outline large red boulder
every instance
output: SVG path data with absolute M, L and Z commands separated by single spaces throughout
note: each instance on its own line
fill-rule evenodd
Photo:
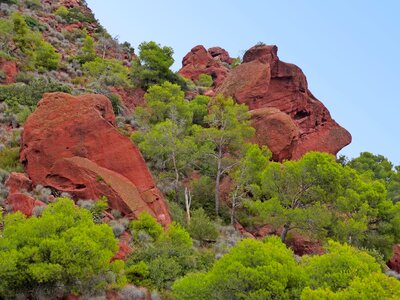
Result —
M 28 178 L 26 174 L 22 173 L 12 172 L 6 180 L 5 182 L 5 186 L 9 189 L 9 193 L 12 194 L 19 192 L 26 191 L 30 191 L 32 188 L 32 181 Z
M 8 84 L 15 83 L 17 73 L 18 73 L 17 63 L 14 61 L 10 61 L 2 60 L 0 57 L 0 70 L 4 75 L 4 77 L 2 79 L 0 76 L 0 83 L 4 84 Z
M 225 54 L 221 51 L 217 56 L 216 52 L 212 52 L 214 56 L 201 45 L 199 45 L 193 48 L 192 48 L 190 52 L 183 58 L 182 63 L 183 67 L 178 73 L 182 76 L 193 81 L 199 80 L 198 79 L 201 74 L 208 74 L 213 78 L 214 82 L 214 86 L 217 87 L 222 83 L 230 70 L 222 63 L 228 59 Z
M 9 195 L 6 200 L 6 204 L 10 206 L 11 210 L 14 212 L 19 211 L 26 215 L 27 216 L 31 216 L 33 212 L 33 208 L 36 206 L 45 206 L 45 204 L 44 203 L 29 196 L 25 194 L 19 193 L 16 193 Z
M 266 145 L 271 149 L 276 160 L 291 159 L 298 159 L 305 153 L 309 151 L 321 151 L 335 154 L 351 142 L 351 135 L 331 118 L 329 111 L 319 100 L 315 98 L 309 90 L 305 75 L 299 67 L 280 61 L 277 55 L 277 46 L 258 45 L 251 48 L 245 53 L 242 64 L 231 70 L 226 78 L 216 91 L 232 97 L 239 103 L 245 103 L 253 113 L 253 124 L 256 130 L 256 140 L 261 144 Z M 258 111 L 263 108 L 272 108 L 277 109 L 276 113 L 272 114 L 265 110 Z M 276 117 L 280 120 L 272 121 Z M 266 119 L 262 120 L 263 113 Z
M 34 113 L 30 116 L 25 124 L 22 138 L 21 159 L 27 173 L 34 184 L 52 187 L 58 190 L 68 192 L 77 198 L 88 199 L 96 199 L 102 196 L 107 196 L 111 207 L 120 210 L 124 213 L 135 216 L 142 211 L 146 211 L 155 217 L 163 224 L 168 224 L 171 220 L 162 195 L 156 187 L 152 177 L 137 147 L 126 137 L 121 134 L 115 126 L 115 118 L 110 101 L 105 96 L 90 94 L 75 97 L 64 93 L 48 93 L 43 97 Z
M 393 254 L 388 263 L 387 264 L 389 268 L 397 272 L 398 273 L 400 273 L 400 244 L 396 244 L 398 245 L 393 246 Z

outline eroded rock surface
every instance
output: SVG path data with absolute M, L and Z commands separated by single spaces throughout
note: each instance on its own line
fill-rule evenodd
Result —
M 181 70 L 179 70 L 179 74 L 193 81 L 197 81 L 201 74 L 206 74 L 210 75 L 213 79 L 215 88 L 216 87 L 220 86 L 228 74 L 229 70 L 224 64 L 232 60 L 224 49 L 217 47 L 212 48 L 208 51 L 201 45 L 199 45 L 193 48 L 192 48 L 190 52 L 183 58 L 182 63 L 183 66 Z
M 277 54 L 278 48 L 274 45 L 258 45 L 249 49 L 244 55 L 242 64 L 232 69 L 226 68 L 228 54 L 222 48 L 214 47 L 207 50 L 202 46 L 196 46 L 183 58 L 183 68 L 179 71 L 182 76 L 195 80 L 199 75 L 204 73 L 212 75 L 214 79 L 214 89 L 210 91 L 211 95 L 221 93 L 234 98 L 237 103 L 243 103 L 248 106 L 252 115 L 253 126 L 256 130 L 255 142 L 261 145 L 267 145 L 272 151 L 274 160 L 297 159 L 307 152 L 312 151 L 320 151 L 335 154 L 351 142 L 351 134 L 334 121 L 326 107 L 309 91 L 306 77 L 300 68 L 295 65 L 280 61 Z M 209 71 L 216 68 L 221 72 L 213 74 Z
M 34 113 L 30 116 L 25 125 L 22 138 L 21 159 L 30 178 L 34 185 L 40 184 L 70 193 L 77 198 L 88 199 L 97 199 L 102 196 L 107 196 L 111 207 L 120 210 L 125 214 L 135 216 L 142 211 L 146 211 L 155 217 L 163 224 L 168 224 L 171 220 L 161 192 L 156 188 L 151 175 L 137 147 L 127 138 L 120 133 L 115 126 L 115 118 L 110 101 L 106 97 L 101 95 L 89 94 L 76 97 L 63 93 L 48 93 L 43 97 Z

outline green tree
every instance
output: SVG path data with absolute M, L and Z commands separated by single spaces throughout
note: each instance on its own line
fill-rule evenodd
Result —
M 187 177 L 188 171 L 192 169 L 192 165 L 198 152 L 196 144 L 193 137 L 185 134 L 184 127 L 179 127 L 179 125 L 168 119 L 166 121 L 159 123 L 141 136 L 143 140 L 138 145 L 146 159 L 150 161 L 153 167 L 163 173 L 164 177 L 172 177 L 175 196 L 177 198 L 180 185 L 181 179 Z
M 355 158 L 348 162 L 348 166 L 356 170 L 360 173 L 373 179 L 382 180 L 386 186 L 388 191 L 387 198 L 395 202 L 400 201 L 400 171 L 399 173 L 400 166 L 394 167 L 392 163 L 385 157 L 381 155 L 375 155 L 369 152 L 362 152 L 359 157 Z
M 110 227 L 104 224 L 100 225 L 94 224 L 90 212 L 76 207 L 72 201 L 66 198 L 60 198 L 54 203 L 49 205 L 40 218 L 32 217 L 27 219 L 20 213 L 10 214 L 5 218 L 4 227 L 0 240 L 0 298 L 14 297 L 20 293 L 31 294 L 38 290 L 47 290 L 51 293 L 60 292 L 77 294 L 124 284 L 124 277 L 122 272 L 123 264 L 119 261 L 110 264 L 110 260 L 118 249 L 117 242 Z M 114 274 L 111 278 L 108 274 Z
M 165 232 L 160 234 L 153 242 L 146 241 L 143 234 L 135 244 L 135 250 L 127 261 L 128 277 L 136 284 L 142 283 L 149 287 L 155 287 L 159 289 L 168 289 L 176 279 L 182 276 L 191 270 L 196 267 L 196 258 L 194 255 L 192 240 L 188 232 L 178 224 L 172 222 Z
M 135 86 L 143 86 L 146 89 L 155 84 L 160 84 L 166 81 L 169 81 L 173 83 L 177 83 L 184 87 L 184 81 L 176 74 L 169 69 L 174 62 L 173 56 L 173 48 L 165 46 L 163 47 L 153 41 L 148 42 L 143 42 L 138 46 L 139 54 L 137 59 L 133 61 L 131 77 Z
M 168 82 L 164 82 L 163 84 L 151 86 L 145 95 L 146 104 L 145 106 L 136 108 L 134 115 L 136 121 L 140 129 L 144 131 L 148 130 L 150 126 L 157 124 L 168 119 L 172 120 L 175 124 L 179 124 L 180 127 L 186 127 L 192 125 L 193 114 L 188 101 L 184 99 L 184 94 L 179 85 Z
M 366 253 L 346 244 L 342 245 L 337 242 L 329 241 L 326 254 L 320 256 L 316 255 L 311 257 L 304 257 L 302 262 L 310 279 L 309 284 L 311 288 L 329 288 L 334 292 L 348 287 L 354 278 L 363 278 L 374 272 L 380 272 L 380 266 L 373 257 Z
M 215 178 L 215 211 L 217 216 L 219 215 L 220 203 L 220 184 L 222 176 L 228 172 L 232 167 L 236 165 L 246 142 L 254 133 L 254 129 L 250 124 L 250 117 L 247 106 L 235 104 L 232 98 L 226 98 L 219 94 L 209 108 L 210 113 L 205 118 L 205 123 L 209 126 L 205 128 L 198 126 L 196 128 L 196 134 L 199 141 L 208 145 L 213 151 L 208 154 L 216 163 Z
M 306 278 L 305 273 L 296 262 L 292 253 L 277 237 L 269 237 L 263 242 L 249 239 L 241 241 L 219 260 L 215 263 L 212 269 L 206 273 L 198 273 L 190 274 L 176 281 L 172 287 L 173 293 L 176 298 L 181 300 L 188 299 L 298 299 L 301 292 L 305 284 Z
M 193 211 L 190 221 L 187 227 L 189 233 L 192 238 L 199 241 L 203 244 L 207 242 L 214 241 L 218 238 L 218 231 L 215 224 L 213 223 L 202 208 Z
M 276 225 L 283 225 L 281 237 L 282 241 L 285 241 L 288 232 L 293 229 L 298 229 L 314 233 L 318 235 L 324 234 L 324 227 L 330 224 L 330 216 L 326 204 L 332 202 L 336 195 L 339 184 L 340 169 L 333 156 L 315 152 L 306 154 L 301 160 L 295 161 L 287 161 L 282 164 L 278 163 L 271 163 L 267 166 L 262 175 L 262 183 L 261 187 L 264 194 L 268 201 L 263 202 L 261 206 L 265 207 L 266 218 L 270 217 L 276 222 Z
M 194 117 L 199 118 L 207 112 L 207 108 L 208 100 L 202 98 L 194 101 L 193 103 L 184 99 L 184 93 L 178 85 L 169 82 L 165 82 L 161 85 L 154 85 L 150 87 L 145 95 L 146 106 L 137 108 L 135 111 L 134 116 L 140 130 L 132 136 L 142 152 L 153 168 L 156 171 L 165 192 L 169 192 L 173 191 L 174 198 L 178 201 L 178 195 L 181 185 L 181 181 L 188 177 L 200 160 L 201 153 L 205 151 L 201 145 L 196 144 L 192 134 L 192 126 Z M 168 187 L 172 184 L 172 188 Z
M 76 59 L 82 64 L 95 60 L 97 56 L 96 54 L 95 47 L 95 43 L 93 39 L 90 35 L 86 34 L 85 38 L 84 39 L 82 47 L 79 51 L 77 56 Z
M 11 43 L 13 35 L 13 23 L 8 19 L 1 19 L 0 22 L 0 53 L 3 53 L 8 55 L 11 49 Z
M 383 299 L 390 299 L 394 300 L 400 298 L 400 283 L 397 279 L 389 277 L 381 273 L 373 273 L 363 278 L 356 277 L 347 288 L 333 293 L 330 288 L 319 288 L 315 290 L 308 287 L 303 290 L 301 297 L 302 300 L 318 300 L 322 299 L 331 300 L 353 300 L 376 299 L 376 300 Z
M 33 54 L 34 63 L 37 68 L 42 71 L 47 70 L 53 70 L 57 69 L 59 64 L 60 58 L 60 54 L 56 52 L 55 48 L 50 44 L 44 41 L 41 41 L 37 46 Z
M 261 183 L 262 173 L 266 166 L 272 155 L 266 146 L 260 147 L 255 144 L 247 144 L 244 157 L 239 162 L 229 173 L 230 176 L 233 181 L 232 188 L 230 195 L 231 201 L 231 224 L 234 224 L 236 210 L 241 207 L 243 201 L 250 198 L 250 195 L 257 198 L 262 194 L 260 187 Z
M 129 83 L 128 77 L 129 71 L 127 67 L 123 66 L 122 62 L 118 60 L 114 59 L 103 59 L 97 56 L 94 60 L 88 61 L 84 63 L 82 67 L 84 71 L 89 77 L 93 82 L 97 82 L 101 85 L 112 86 L 129 86 L 130 82 Z

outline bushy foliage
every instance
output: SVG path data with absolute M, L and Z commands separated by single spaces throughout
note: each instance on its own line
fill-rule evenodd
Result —
M 60 60 L 60 56 L 52 45 L 45 41 L 40 33 L 35 31 L 32 31 L 27 24 L 26 19 L 20 13 L 16 12 L 12 14 L 11 18 L 13 25 L 13 33 L 12 37 L 13 41 L 21 53 L 25 56 L 24 58 L 23 67 L 26 69 L 31 69 L 35 68 L 41 71 L 57 69 Z
M 306 271 L 309 277 L 309 286 L 314 289 L 319 288 L 330 288 L 333 292 L 348 287 L 355 278 L 363 278 L 374 272 L 380 272 L 380 266 L 373 257 L 366 253 L 355 248 L 345 244 L 343 245 L 337 242 L 330 241 L 326 254 L 320 256 L 304 257 L 302 260 Z
M 70 87 L 59 83 L 49 82 L 44 79 L 38 79 L 33 80 L 27 84 L 19 83 L 8 85 L 0 85 L 0 102 L 4 101 L 12 112 L 20 112 L 21 106 L 25 106 L 32 110 L 34 109 L 39 101 L 42 97 L 44 93 L 51 92 L 64 92 L 69 93 L 72 91 Z
M 385 157 L 381 155 L 375 155 L 369 152 L 362 152 L 359 157 L 353 159 L 346 164 L 360 173 L 371 178 L 375 180 L 381 180 L 385 185 L 388 192 L 386 197 L 394 202 L 400 201 L 400 166 L 394 167 L 392 163 Z
M 69 8 L 69 9 L 64 6 L 60 6 L 55 12 L 55 14 L 59 16 L 67 23 L 84 22 L 91 23 L 96 21 L 92 14 L 82 12 L 78 7 Z
M 146 89 L 155 84 L 160 84 L 166 81 L 179 84 L 181 87 L 185 87 L 185 81 L 178 75 L 174 73 L 169 69 L 172 65 L 174 61 L 173 56 L 173 48 L 165 46 L 163 47 L 152 41 L 149 42 L 144 42 L 139 45 L 139 52 L 137 60 L 133 61 L 132 68 L 131 78 L 135 86 L 140 86 Z
M 155 240 L 143 242 L 139 240 L 135 243 L 135 250 L 127 261 L 127 275 L 131 283 L 159 289 L 169 289 L 175 280 L 190 271 L 197 270 L 202 270 L 208 267 L 210 263 L 210 259 L 204 259 L 208 256 L 201 253 L 196 254 L 192 247 L 192 240 L 188 232 L 182 227 L 175 223 L 171 223 L 165 232 L 161 233 Z
M 114 59 L 103 59 L 97 56 L 93 61 L 89 61 L 83 64 L 83 69 L 86 75 L 89 76 L 92 81 L 98 82 L 107 86 L 129 86 L 128 76 L 129 72 L 127 67 L 123 66 L 121 61 Z
M 393 278 L 387 276 L 381 273 L 373 273 L 365 277 L 356 277 L 346 289 L 335 292 L 328 288 L 319 288 L 315 290 L 308 287 L 302 291 L 301 300 L 318 300 L 322 299 L 331 300 L 378 299 L 390 299 L 394 300 L 400 298 L 400 282 Z
M 270 162 L 262 173 L 260 188 L 262 192 L 258 196 L 260 200 L 247 202 L 246 205 L 261 223 L 268 221 L 271 224 L 284 227 L 281 240 L 285 240 L 287 233 L 294 228 L 305 234 L 320 238 L 329 237 L 360 247 L 379 250 L 387 259 L 391 254 L 392 245 L 400 240 L 400 232 L 397 225 L 400 219 L 400 206 L 386 199 L 386 189 L 382 182 L 360 175 L 354 170 L 347 166 L 343 166 L 335 161 L 333 157 L 327 154 L 311 152 L 305 155 L 299 161 L 287 161 L 282 164 Z
M 196 84 L 202 87 L 203 87 L 207 88 L 212 86 L 213 84 L 213 80 L 211 76 L 212 75 L 204 74 L 200 74 L 198 80 L 197 79 Z
M 19 147 L 15 147 L 11 148 L 7 147 L 1 150 L 0 151 L 0 169 L 2 169 L 9 172 L 19 172 L 23 171 L 23 168 L 19 160 Z
M 177 299 L 294 299 L 298 298 L 305 284 L 306 276 L 304 272 L 296 262 L 293 255 L 277 237 L 270 237 L 263 242 L 249 239 L 241 241 L 224 256 L 214 264 L 213 268 L 207 273 L 198 273 L 190 274 L 176 281 L 172 288 Z
M 27 219 L 20 213 L 10 214 L 5 218 L 4 227 L 0 240 L 0 297 L 12 297 L 19 293 L 30 293 L 38 288 L 67 293 L 74 293 L 87 292 L 91 290 L 103 289 L 109 286 L 125 284 L 122 271 L 123 265 L 119 260 L 110 265 L 110 259 L 118 249 L 117 242 L 112 233 L 111 228 L 107 225 L 97 225 L 93 223 L 91 214 L 85 210 L 75 207 L 72 201 L 66 198 L 60 198 L 54 203 L 49 205 L 40 218 L 34 217 Z M 114 279 L 109 282 L 110 274 L 114 274 Z
M 161 234 L 162 234 L 163 230 L 162 226 L 149 214 L 145 212 L 144 212 L 140 214 L 138 218 L 130 223 L 130 228 L 134 239 L 139 240 L 139 231 L 143 231 L 149 235 L 153 240 L 157 240 Z
M 193 211 L 190 221 L 187 227 L 189 233 L 192 238 L 199 241 L 204 244 L 206 242 L 211 242 L 216 240 L 218 236 L 218 231 L 215 224 L 213 223 L 202 208 Z

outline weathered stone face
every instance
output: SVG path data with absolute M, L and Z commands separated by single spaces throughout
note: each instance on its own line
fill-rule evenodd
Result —
M 88 199 L 96 199 L 103 195 L 107 196 L 111 207 L 120 210 L 126 214 L 134 216 L 143 211 L 147 211 L 158 219 L 162 224 L 168 224 L 171 220 L 161 192 L 157 189 L 150 173 L 137 147 L 127 138 L 120 133 L 115 126 L 115 118 L 110 101 L 105 96 L 90 94 L 76 97 L 63 93 L 46 93 L 34 113 L 30 116 L 25 125 L 22 139 L 21 160 L 25 164 L 25 169 L 34 185 L 39 184 L 67 192 L 79 198 Z

